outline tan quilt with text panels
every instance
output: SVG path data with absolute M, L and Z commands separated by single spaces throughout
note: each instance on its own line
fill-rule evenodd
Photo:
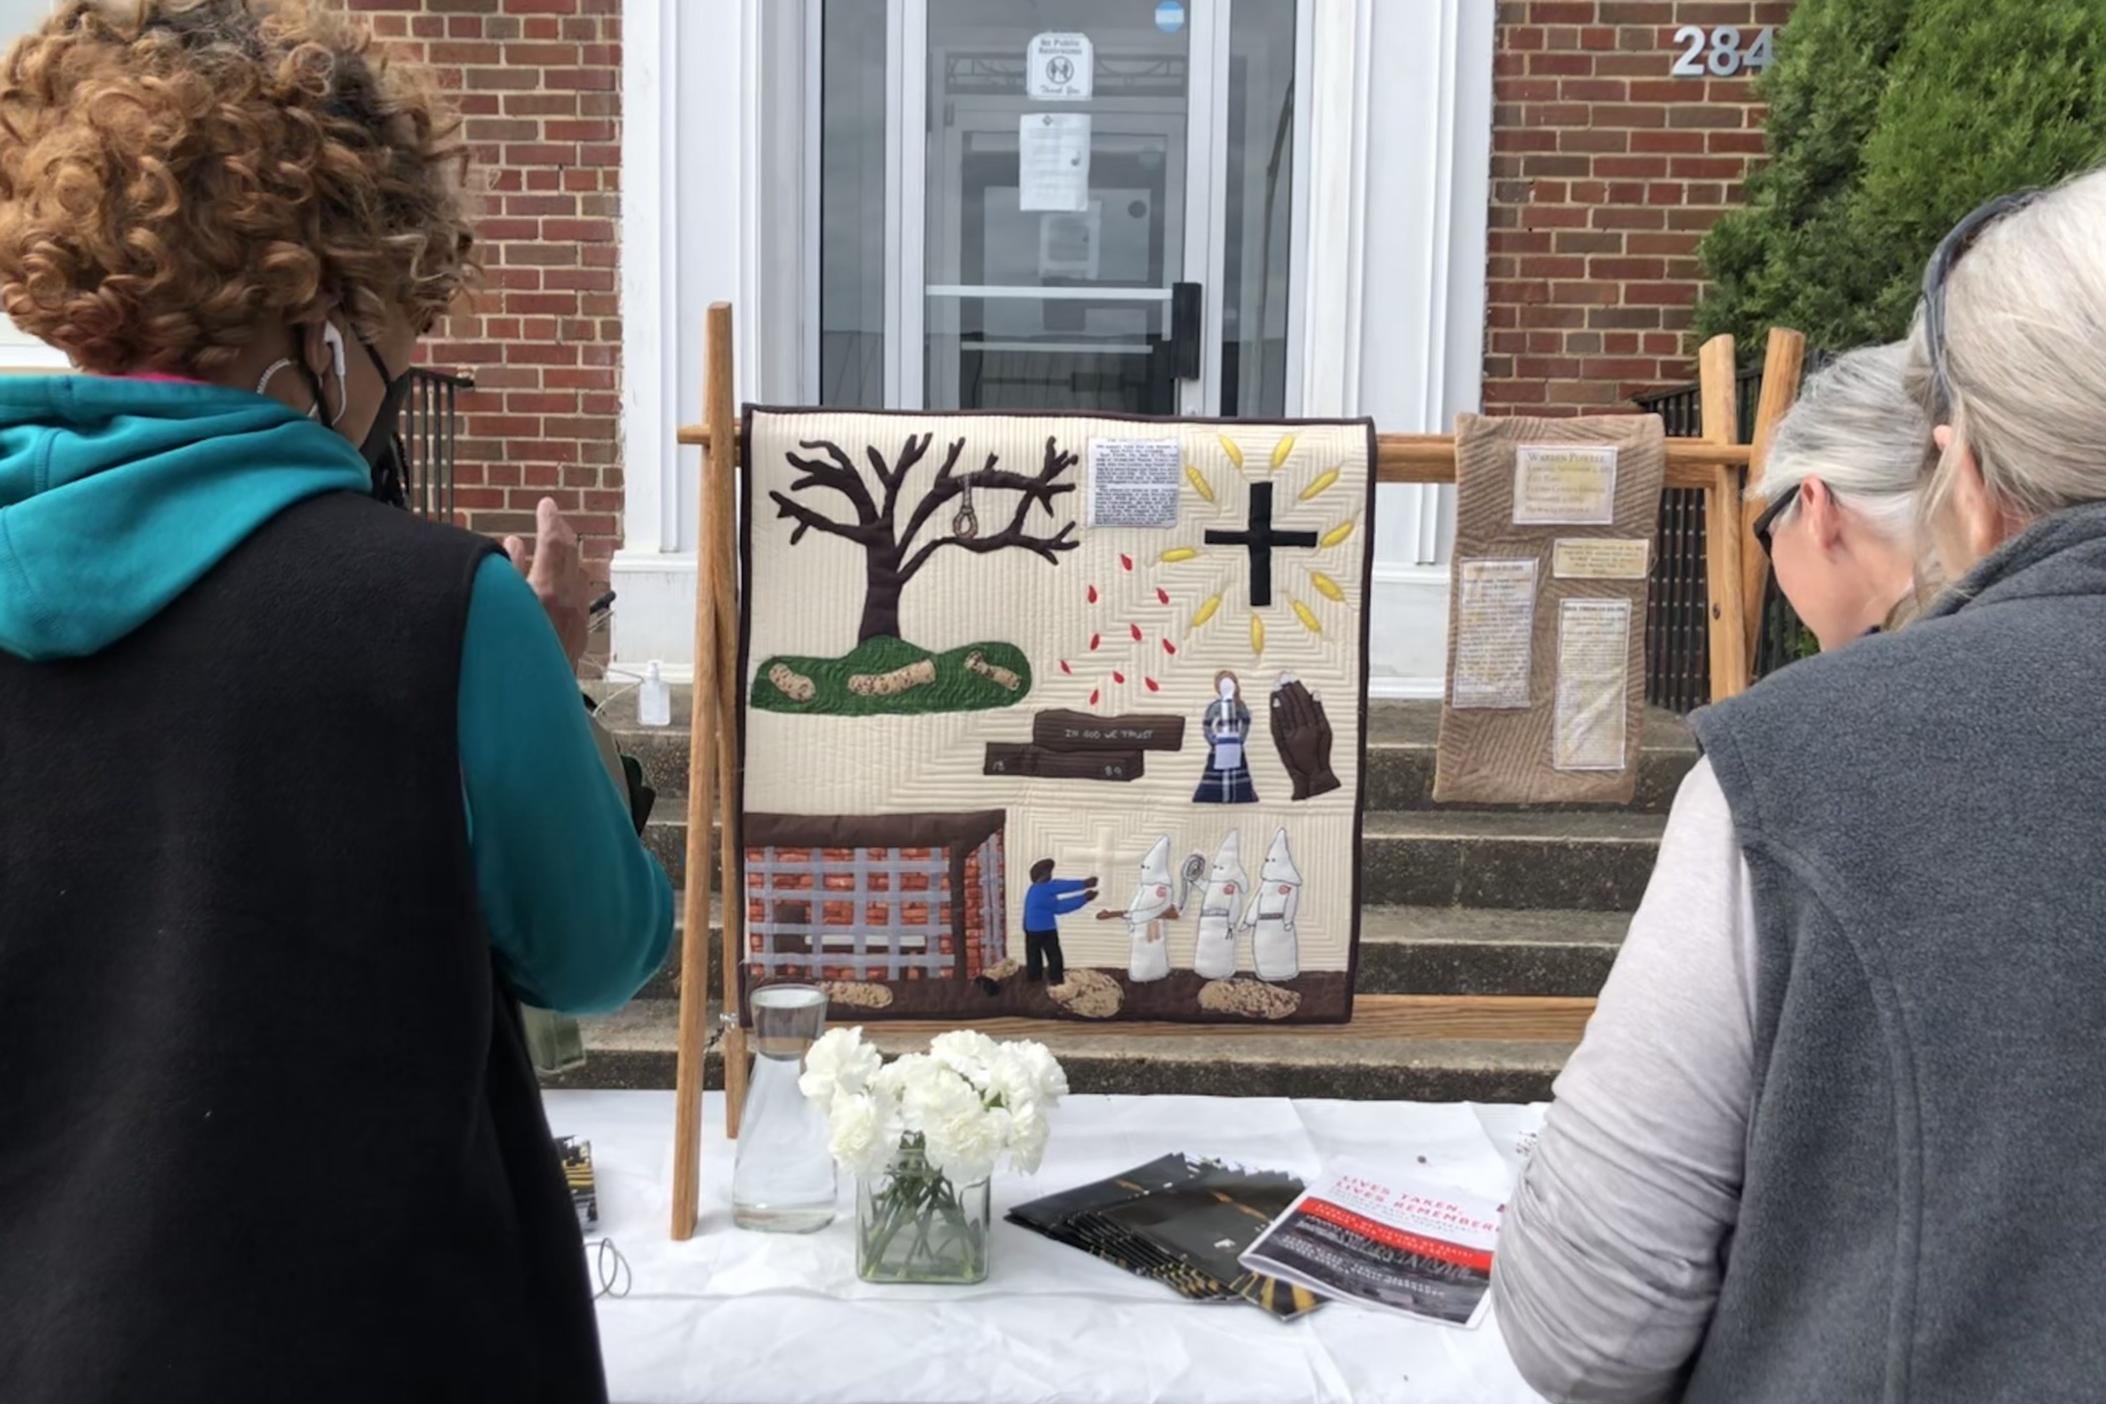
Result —
M 749 409 L 742 500 L 743 983 L 814 980 L 829 990 L 833 1017 L 1342 1021 L 1350 1017 L 1356 952 L 1366 696 L 1366 605 L 1372 542 L 1373 432 L 1367 421 L 1278 422 Z

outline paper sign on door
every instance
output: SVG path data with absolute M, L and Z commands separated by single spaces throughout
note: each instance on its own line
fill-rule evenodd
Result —
M 1047 32 L 1034 36 L 1028 45 L 1026 74 L 1027 96 L 1034 101 L 1088 100 L 1093 94 L 1093 44 L 1084 33 Z
M 1091 148 L 1091 117 L 1085 114 L 1026 113 L 1019 120 L 1019 209 L 1025 211 L 1080 213 L 1087 211 Z

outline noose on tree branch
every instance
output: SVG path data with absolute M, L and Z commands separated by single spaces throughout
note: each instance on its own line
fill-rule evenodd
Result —
M 1051 563 L 1079 545 L 1073 520 L 1052 531 L 1033 530 L 1033 506 L 1042 507 L 1048 520 L 1057 516 L 1055 498 L 1075 490 L 1076 483 L 1060 480 L 1079 460 L 1048 437 L 1040 470 L 1035 475 L 1002 470 L 991 452 L 980 469 L 960 474 L 955 471 L 966 442 L 962 437 L 951 442 L 931 484 L 913 502 L 903 526 L 899 521 L 907 475 L 928 455 L 934 434 L 910 435 L 889 464 L 874 445 L 865 450 L 876 493 L 852 458 L 838 444 L 823 440 L 802 441 L 787 460 L 800 473 L 787 492 L 770 491 L 780 519 L 794 521 L 793 545 L 812 530 L 850 540 L 865 549 L 867 585 L 857 643 L 880 637 L 900 637 L 899 608 L 904 587 L 943 547 L 952 546 L 982 556 L 1006 549 L 1024 549 Z M 946 504 L 977 491 L 1006 491 L 1018 494 L 1009 522 L 999 531 L 983 534 L 975 512 L 964 530 L 958 530 L 963 512 L 952 518 L 953 531 L 921 542 L 922 531 Z M 845 500 L 853 519 L 831 516 L 791 496 L 815 488 L 826 488 Z

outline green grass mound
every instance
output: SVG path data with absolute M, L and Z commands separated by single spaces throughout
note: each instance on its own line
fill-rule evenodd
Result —
M 937 654 L 893 637 L 871 639 L 839 659 L 775 656 L 761 662 L 752 684 L 751 705 L 761 710 L 820 715 L 914 715 L 990 709 L 1015 705 L 1028 695 L 1033 677 L 1022 651 L 1006 643 L 978 643 Z

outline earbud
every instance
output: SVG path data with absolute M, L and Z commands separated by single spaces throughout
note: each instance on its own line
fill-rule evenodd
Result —
M 323 326 L 323 339 L 331 354 L 334 372 L 341 385 L 345 379 L 347 359 L 345 342 L 341 330 L 332 322 L 325 322 Z
M 338 387 L 338 409 L 329 421 L 333 425 L 341 419 L 348 406 L 347 356 L 343 332 L 332 322 L 325 321 L 322 328 L 323 339 L 331 354 L 332 364 Z

